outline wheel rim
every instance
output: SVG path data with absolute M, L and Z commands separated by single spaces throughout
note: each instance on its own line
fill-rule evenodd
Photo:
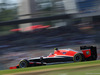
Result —
M 79 55 L 76 55 L 75 58 L 76 63 L 77 62 L 81 61 L 81 59 Z
M 25 68 L 26 67 L 26 63 L 25 62 L 21 62 L 20 65 L 21 68 Z
M 80 59 L 80 57 L 78 56 L 76 56 L 76 60 L 79 61 Z

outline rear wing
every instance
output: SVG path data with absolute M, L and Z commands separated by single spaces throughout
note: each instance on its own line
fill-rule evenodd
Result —
M 87 60 L 96 60 L 97 58 L 97 48 L 94 46 L 80 46 L 80 50 L 82 50 L 83 54 Z

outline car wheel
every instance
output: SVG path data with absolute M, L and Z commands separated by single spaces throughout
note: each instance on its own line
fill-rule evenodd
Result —
M 19 68 L 23 68 L 31 66 L 30 65 L 28 60 L 24 59 L 25 60 L 20 61 L 19 66 Z
M 78 62 L 85 61 L 84 55 L 80 53 L 78 53 L 74 55 L 73 60 L 74 62 Z

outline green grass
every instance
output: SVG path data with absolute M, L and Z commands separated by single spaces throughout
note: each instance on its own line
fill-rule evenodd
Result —
M 100 75 L 100 67 L 90 67 L 86 68 L 82 68 L 74 69 L 69 69 L 65 70 L 67 69 L 62 70 L 52 71 L 41 73 L 37 73 L 34 75 L 91 75 L 89 74 L 94 75 Z
M 56 68 L 67 67 L 80 66 L 87 66 L 85 65 L 89 66 L 87 65 L 92 65 L 92 66 L 96 64 L 100 64 L 100 60 L 96 60 L 98 61 L 92 61 L 84 62 L 70 63 L 64 64 L 50 65 L 46 66 L 32 67 L 20 69 L 6 70 L 2 70 L 0 71 L 0 75 L 14 73 L 22 72 L 31 71 L 36 71 L 45 69 L 49 69 L 53 68 L 51 69 Z M 99 69 L 99 71 L 100 71 L 100 70 Z

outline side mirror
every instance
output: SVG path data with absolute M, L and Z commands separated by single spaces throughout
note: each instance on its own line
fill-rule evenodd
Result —
M 48 54 L 51 55 L 55 55 L 52 53 Z

